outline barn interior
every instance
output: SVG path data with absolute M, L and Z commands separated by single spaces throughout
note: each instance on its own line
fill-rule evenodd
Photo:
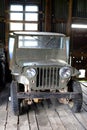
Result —
M 0 3 L 0 52 L 0 87 L 0 122 L 0 129 L 7 130 L 42 130 L 73 130 L 77 129 L 82 130 L 86 130 L 87 128 L 87 44 L 87 0 L 1 0 Z M 9 87 L 12 80 L 11 70 L 9 68 L 9 49 L 13 46 L 9 46 L 9 35 L 13 33 L 14 32 L 22 32 L 20 31 L 33 32 L 52 32 L 65 34 L 69 39 L 69 50 L 70 48 L 69 55 L 69 59 L 71 66 L 75 67 L 80 73 L 80 77 L 79 75 L 78 79 L 81 83 L 82 90 L 83 96 L 83 101 L 81 113 L 72 113 L 70 109 L 67 107 L 66 102 L 62 101 L 64 103 L 63 104 L 56 99 L 48 100 L 34 104 L 30 106 L 29 110 L 25 109 L 24 110 L 24 115 L 15 117 L 11 109 L 10 101 L 11 101 L 9 92 L 10 87 Z M 2 78 L 4 82 L 2 84 Z
M 75 67 L 80 70 L 81 70 L 82 73 L 86 73 L 81 77 L 86 79 L 87 77 L 87 69 L 86 71 L 87 65 L 87 56 L 86 51 L 87 47 L 86 42 L 87 44 L 87 0 L 57 0 L 51 1 L 53 0 L 8 0 L 4 0 L 0 2 L 0 43 L 4 46 L 6 54 L 6 57 L 8 57 L 8 41 L 9 35 L 11 32 L 18 31 L 32 31 L 53 32 L 62 33 L 69 37 L 70 37 L 70 51 L 71 65 Z M 7 77 L 9 81 L 11 77 L 9 75 L 8 77 L 9 71 L 7 67 Z M 28 11 L 26 7 L 31 6 L 35 7 Z M 31 15 L 35 16 L 31 18 L 27 16 L 29 12 L 31 17 Z M 8 58 L 6 58 L 6 63 L 9 64 Z M 30 27 L 31 25 L 31 29 Z

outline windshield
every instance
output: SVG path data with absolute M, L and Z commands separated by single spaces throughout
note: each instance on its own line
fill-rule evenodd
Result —
M 42 35 L 44 36 L 31 36 L 33 35 L 29 36 L 22 36 L 24 35 L 20 36 L 19 34 L 18 39 L 18 48 L 50 48 L 55 49 L 53 48 L 63 49 L 65 46 L 64 42 L 65 44 L 65 37 L 59 36 L 51 36 L 53 35 L 50 36 L 46 35 L 48 36 L 44 35 L 46 36 Z

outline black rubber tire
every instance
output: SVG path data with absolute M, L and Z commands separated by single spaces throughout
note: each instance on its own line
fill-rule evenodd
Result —
M 70 104 L 71 100 L 73 102 L 73 106 L 71 107 L 70 107 L 73 113 L 74 111 L 76 113 L 81 111 L 83 100 L 82 91 L 81 86 L 79 82 L 74 80 L 70 80 L 70 82 L 68 84 L 68 92 L 79 92 L 80 94 L 79 93 L 79 98 L 70 99 L 69 102 Z
M 20 115 L 20 99 L 17 98 L 17 83 L 14 81 L 12 81 L 10 91 L 11 89 L 10 93 L 11 97 L 11 102 L 12 108 L 14 115 L 18 115 L 16 116 Z

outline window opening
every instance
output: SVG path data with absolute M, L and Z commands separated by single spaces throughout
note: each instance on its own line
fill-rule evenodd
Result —
M 36 5 L 10 5 L 10 29 L 9 27 L 10 31 L 15 31 L 15 30 L 19 31 L 23 31 L 21 30 L 26 31 L 26 30 L 29 31 L 38 31 L 38 23 L 39 19 L 38 21 L 39 13 L 38 14 L 39 10 L 37 5 Z

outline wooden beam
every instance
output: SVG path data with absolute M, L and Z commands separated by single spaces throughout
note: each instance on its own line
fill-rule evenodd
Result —
M 71 28 L 72 16 L 72 6 L 73 0 L 69 0 L 69 4 L 68 13 L 68 18 L 67 23 L 66 32 L 67 36 L 70 36 L 71 34 Z
M 52 19 L 52 22 L 56 24 L 59 23 L 65 23 L 66 25 L 67 21 L 65 19 L 61 19 L 56 18 Z
M 39 22 L 37 21 L 28 21 L 16 20 L 8 20 L 10 19 L 6 20 L 6 23 L 35 23 L 39 24 Z
M 9 23 L 5 21 L 6 22 L 5 25 L 6 23 L 5 32 L 5 48 L 7 52 L 8 50 L 8 43 L 9 31 Z M 5 0 L 5 13 L 7 11 L 9 7 L 9 3 L 8 0 Z M 9 17 L 9 14 L 7 12 L 5 15 L 5 16 L 6 21 Z
M 83 24 L 87 24 L 87 18 L 77 17 L 72 17 L 72 23 Z
M 51 10 L 52 3 L 51 0 L 46 0 L 45 15 L 45 31 L 47 32 L 51 32 L 51 12 L 52 8 Z

